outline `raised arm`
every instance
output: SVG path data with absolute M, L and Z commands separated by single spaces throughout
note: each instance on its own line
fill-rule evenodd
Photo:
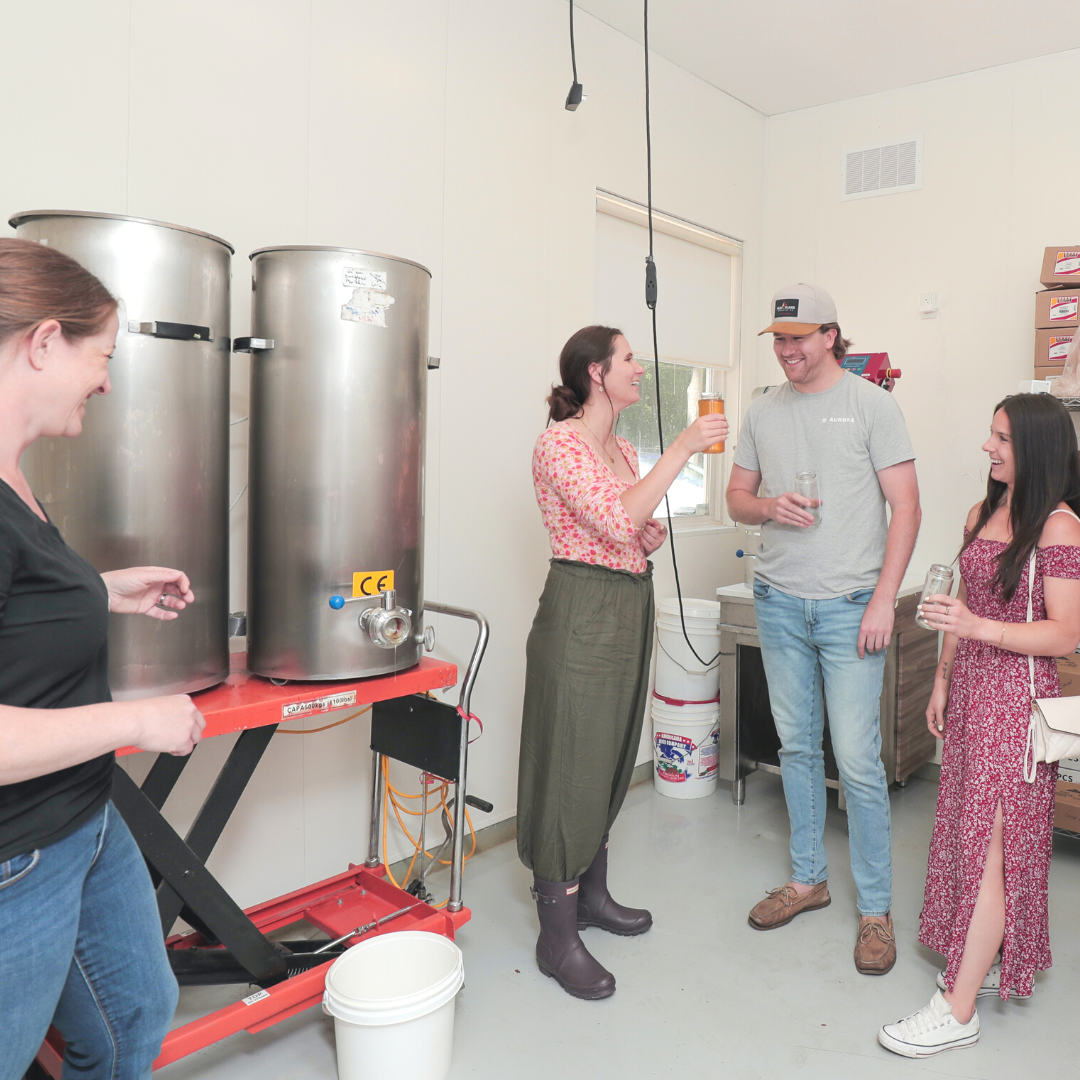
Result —
M 964 601 L 942 595 L 927 599 L 923 607 L 923 617 L 934 628 L 956 636 L 987 642 L 1007 651 L 1036 656 L 1065 656 L 1075 651 L 1080 643 L 1080 523 L 1070 515 L 1057 514 L 1048 518 L 1040 538 L 1040 547 L 1062 547 L 1076 549 L 1069 573 L 1077 576 L 1059 577 L 1044 573 L 1043 586 L 1047 619 L 1027 623 L 1003 622 L 973 615 Z M 1026 589 L 1026 565 L 1019 588 Z
M 676 437 L 648 474 L 624 491 L 620 497 L 623 506 L 636 528 L 642 528 L 655 511 L 691 456 L 702 452 L 714 443 L 725 440 L 728 435 L 728 421 L 721 414 L 709 414 L 699 418 Z

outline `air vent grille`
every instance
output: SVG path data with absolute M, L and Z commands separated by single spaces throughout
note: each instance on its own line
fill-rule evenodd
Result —
M 857 199 L 915 190 L 922 187 L 922 138 L 918 138 L 844 151 L 842 157 L 841 200 Z

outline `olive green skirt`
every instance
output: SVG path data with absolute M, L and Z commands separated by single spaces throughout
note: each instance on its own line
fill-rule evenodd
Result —
M 518 781 L 517 838 L 520 860 L 541 879 L 560 882 L 574 879 L 589 867 L 625 798 L 640 742 L 652 649 L 654 606 L 651 565 L 641 574 L 576 562 L 553 559 L 528 642 Z

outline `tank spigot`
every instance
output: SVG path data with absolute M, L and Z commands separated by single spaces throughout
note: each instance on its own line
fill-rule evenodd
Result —
M 396 606 L 396 590 L 384 590 L 380 595 L 381 606 L 368 608 L 359 616 L 359 625 L 377 646 L 387 649 L 396 648 L 408 642 L 412 629 L 412 612 L 408 609 Z

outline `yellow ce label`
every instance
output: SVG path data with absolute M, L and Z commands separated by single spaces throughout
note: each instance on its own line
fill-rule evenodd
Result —
M 394 571 L 357 572 L 353 573 L 352 594 L 354 598 L 376 596 L 385 591 L 394 589 Z

